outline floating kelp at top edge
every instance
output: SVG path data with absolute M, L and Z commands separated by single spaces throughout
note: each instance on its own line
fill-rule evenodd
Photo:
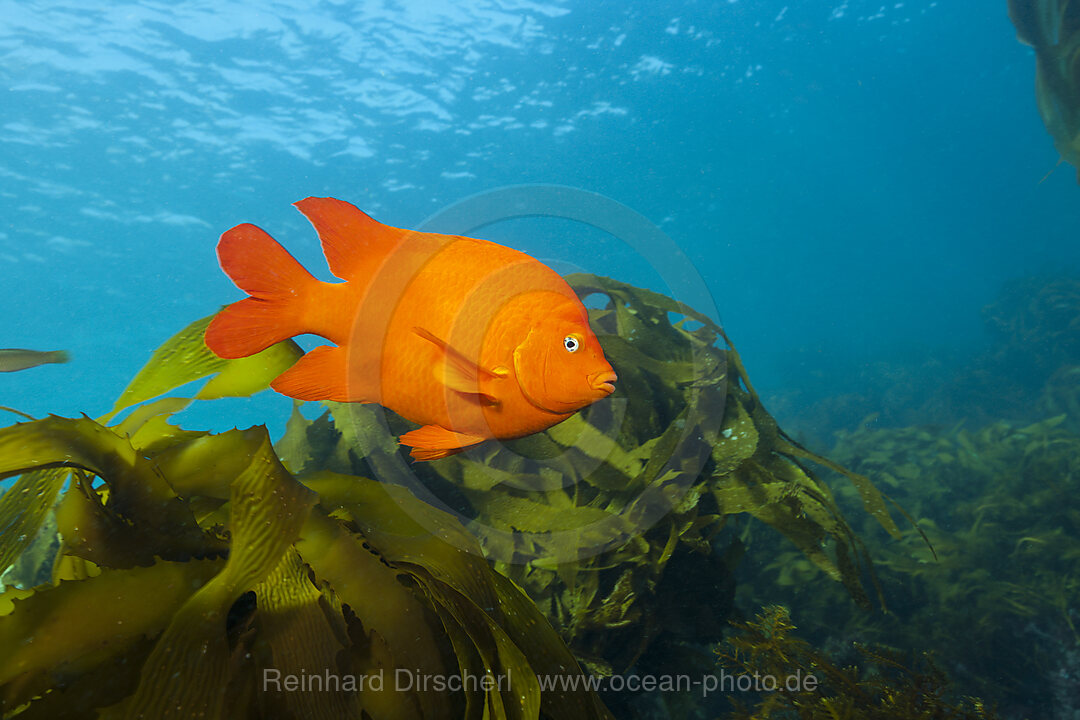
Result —
M 122 393 L 111 411 L 100 419 L 106 422 L 125 408 L 158 396 L 172 389 L 218 372 L 195 396 L 201 399 L 211 399 L 236 396 L 248 396 L 266 388 L 273 379 L 290 367 L 304 353 L 294 341 L 289 340 L 276 344 L 254 356 L 233 360 L 222 359 L 212 353 L 205 345 L 204 332 L 214 316 L 208 316 L 190 324 L 168 340 L 154 352 L 150 359 Z
M 1036 99 L 1040 114 L 1062 158 L 1077 168 L 1077 180 L 1080 184 L 1080 62 L 1076 61 L 1080 53 L 1080 4 L 1073 0 L 1008 0 L 1009 15 L 1017 29 L 1019 40 L 1033 47 L 1036 55 Z

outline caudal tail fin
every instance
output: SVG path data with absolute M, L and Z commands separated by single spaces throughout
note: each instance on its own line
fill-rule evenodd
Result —
M 238 358 L 253 355 L 280 341 L 310 331 L 305 320 L 307 301 L 319 283 L 282 246 L 263 230 L 251 224 L 241 224 L 223 234 L 217 248 L 220 265 L 237 286 L 251 296 L 223 309 L 211 322 L 204 336 L 206 345 L 221 358 Z

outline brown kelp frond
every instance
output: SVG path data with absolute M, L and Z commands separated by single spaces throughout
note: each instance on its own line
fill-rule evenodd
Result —
M 281 465 L 264 429 L 179 435 L 162 425 L 162 438 L 142 438 L 156 450 L 135 452 L 129 439 L 88 419 L 53 418 L 0 430 L 0 447 L 11 449 L 1 473 L 47 467 L 22 474 L 15 493 L 4 493 L 5 515 L 33 538 L 34 525 L 46 526 L 56 494 L 55 527 L 61 543 L 42 564 L 53 568 L 52 581 L 29 592 L 13 588 L 0 598 L 0 637 L 10 649 L 0 664 L 0 702 L 6 715 L 49 717 L 66 703 L 110 717 L 234 717 L 252 712 L 261 717 L 357 717 L 414 709 L 425 717 L 607 717 L 607 711 L 589 690 L 540 695 L 536 673 L 582 673 L 565 644 L 516 586 L 497 576 L 466 541 L 476 543 L 460 525 L 400 490 L 391 492 L 365 478 L 321 473 L 304 486 Z M 448 701 L 430 680 L 455 675 L 495 679 L 471 688 L 459 705 Z M 287 692 L 265 680 L 287 676 L 337 683 L 332 693 Z M 352 683 L 383 676 L 388 688 L 402 676 L 428 679 L 414 690 L 354 692 Z M 416 515 L 445 528 L 435 537 L 410 519 Z M 20 550 L 4 533 L 5 554 Z

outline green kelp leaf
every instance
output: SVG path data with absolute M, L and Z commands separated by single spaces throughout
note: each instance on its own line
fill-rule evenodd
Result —
M 345 509 L 362 537 L 386 563 L 413 578 L 439 617 L 454 647 L 460 671 L 479 676 L 489 672 L 495 681 L 501 676 L 510 678 L 502 686 L 466 695 L 465 717 L 479 717 L 481 709 L 486 707 L 490 717 L 537 717 L 540 696 L 531 664 L 535 647 L 514 643 L 512 635 L 519 618 L 502 613 L 496 575 L 484 560 L 476 541 L 457 520 L 419 501 L 403 488 L 383 485 L 365 478 L 322 473 L 305 478 L 305 482 L 319 493 L 324 507 Z M 364 612 L 349 602 L 363 623 L 391 641 L 387 643 L 399 666 L 408 667 L 393 650 L 401 641 L 394 641 L 381 626 L 388 621 L 370 616 L 368 612 L 385 613 L 377 608 Z M 380 592 L 372 589 L 363 599 L 369 607 Z M 559 643 L 557 634 L 545 623 L 548 641 Z M 318 561 L 311 562 L 320 578 L 324 565 Z
M 729 475 L 717 480 L 713 486 L 712 491 L 722 514 L 748 513 L 778 530 L 786 536 L 820 568 L 836 581 L 841 579 L 840 573 L 834 562 L 822 549 L 822 542 L 827 536 L 826 530 L 816 522 L 804 516 L 799 486 L 791 483 L 771 481 L 771 473 L 757 466 L 745 479 L 741 475 Z
M 92 559 L 99 564 L 109 565 L 108 558 L 113 557 L 118 565 L 149 564 L 155 554 L 171 559 L 183 559 L 196 555 L 204 555 L 212 550 L 188 509 L 164 480 L 152 462 L 136 451 L 128 440 L 87 418 L 70 419 L 51 416 L 42 420 L 0 429 L 0 478 L 37 468 L 78 468 L 102 478 L 109 485 L 108 516 L 99 518 L 111 529 L 106 535 L 109 549 Z M 77 524 L 65 526 L 58 514 L 58 524 L 66 542 L 77 534 Z M 81 492 L 74 487 L 68 492 Z M 54 477 L 48 483 L 58 482 Z
M 305 478 L 305 483 L 318 492 L 324 505 L 345 508 L 363 536 L 379 550 L 380 555 L 393 563 L 407 562 L 423 566 L 437 579 L 450 585 L 477 603 L 489 608 L 495 604 L 495 594 L 490 582 L 491 571 L 476 541 L 456 519 L 422 502 L 404 488 L 382 484 L 366 478 L 324 473 Z
M 484 701 L 482 714 L 474 701 L 470 705 L 473 715 L 465 720 L 488 718 L 504 718 L 508 720 L 538 720 L 540 711 L 540 689 L 538 680 L 525 655 L 498 623 L 473 600 L 449 585 L 434 578 L 422 566 L 412 566 L 408 571 L 423 589 L 442 619 L 444 626 L 457 624 L 468 637 L 479 656 L 481 665 L 466 669 L 476 677 L 488 676 L 492 678 L 489 689 L 480 688 Z
M 148 454 L 158 452 L 163 448 L 181 440 L 202 436 L 203 432 L 183 430 L 169 422 L 171 416 L 187 408 L 194 401 L 189 398 L 165 397 L 135 409 L 121 422 L 111 427 L 119 436 L 127 436 L 134 448 Z
M 727 399 L 723 428 L 719 439 L 713 447 L 712 454 L 715 463 L 714 476 L 724 476 L 736 469 L 756 452 L 758 444 L 758 432 L 750 415 L 743 406 L 732 394 Z
M 508 677 L 509 685 L 494 688 L 486 697 L 491 717 L 536 717 L 540 706 L 539 689 L 534 676 L 538 666 L 566 673 L 579 670 L 560 638 L 521 591 L 503 581 L 483 559 L 474 538 L 453 518 L 421 502 L 402 488 L 383 485 L 364 478 L 352 478 L 324 473 L 307 480 L 311 487 L 318 489 L 322 498 L 349 509 L 354 523 L 386 559 L 410 573 L 417 580 L 442 617 L 454 643 L 460 662 L 477 654 L 481 664 L 466 667 L 472 673 L 490 672 L 494 678 Z M 457 623 L 472 644 L 468 650 L 461 648 L 461 635 L 448 629 Z M 575 715 L 556 714 L 551 717 L 580 717 Z
M 241 594 L 261 583 L 281 562 L 290 545 L 294 542 L 315 501 L 314 495 L 291 477 L 277 459 L 269 439 L 264 432 L 263 442 L 251 464 L 233 483 L 230 497 L 232 542 L 230 554 L 222 571 L 189 598 L 175 614 L 143 666 L 138 691 L 122 704 L 111 708 L 111 717 L 144 718 L 224 718 L 225 691 L 231 678 L 225 620 L 230 607 Z
M 4 585 L 31 588 L 52 582 L 53 576 L 53 569 L 57 562 L 61 549 L 61 539 L 58 533 L 54 508 L 52 512 L 47 513 L 37 532 L 30 543 L 19 556 L 0 576 L 0 592 Z
M 610 522 L 617 517 L 603 510 L 585 506 L 558 507 L 511 495 L 500 495 L 492 497 L 470 493 L 470 497 L 486 517 L 506 527 L 529 533 L 555 532 L 585 528 L 595 523 Z
M 123 409 L 158 396 L 175 388 L 214 373 L 222 373 L 201 389 L 197 397 L 208 399 L 230 396 L 248 396 L 267 387 L 270 381 L 290 367 L 304 352 L 291 340 L 279 343 L 251 357 L 234 360 L 225 360 L 215 355 L 206 347 L 203 337 L 213 315 L 193 322 L 160 346 L 123 392 L 110 412 L 100 420 L 106 422 Z
M 722 331 L 709 317 L 686 305 L 670 297 L 645 288 L 639 288 L 611 278 L 585 273 L 575 273 L 567 276 L 568 283 L 583 297 L 593 293 L 601 293 L 609 296 L 618 303 L 625 305 L 631 305 L 638 310 L 644 308 L 658 316 L 662 314 L 667 322 L 667 313 L 675 313 L 703 324 L 703 328 L 692 332 L 678 328 L 677 331 L 687 336 L 702 336 L 700 341 L 701 345 L 711 345 Z
M 811 562 L 835 581 L 842 582 L 843 578 L 841 571 L 823 547 L 827 535 L 820 526 L 811 521 L 798 518 L 792 519 L 791 509 L 780 503 L 755 504 L 747 503 L 747 510 L 753 517 L 775 528 L 796 546 Z
M 311 583 L 299 554 L 291 548 L 275 570 L 255 588 L 258 608 L 256 618 L 258 632 L 255 650 L 266 658 L 257 664 L 257 678 L 267 677 L 267 671 L 283 676 L 324 675 L 325 670 L 338 677 L 354 674 L 353 668 L 341 665 L 336 658 L 350 643 L 341 612 L 330 607 L 319 590 Z M 340 685 L 313 692 L 287 692 L 272 684 L 261 684 L 256 700 L 261 705 L 260 718 L 291 717 L 315 720 L 336 720 L 361 716 L 356 693 L 344 692 Z
M 236 429 L 217 434 L 206 433 L 174 445 L 154 455 L 155 464 L 177 492 L 186 497 L 199 496 L 228 500 L 231 495 L 233 481 L 255 463 L 265 462 L 260 455 L 267 433 L 265 426 L 254 426 L 245 430 Z
M 40 589 L 24 599 L 16 601 L 13 613 L 0 618 L 0 644 L 5 650 L 0 656 L 0 683 L 5 701 L 26 700 L 12 684 L 38 686 L 39 681 L 54 675 L 76 674 L 103 662 L 143 636 L 160 632 L 174 612 L 223 566 L 221 560 L 198 560 L 181 563 L 163 561 L 149 567 L 105 571 L 87 580 L 63 582 L 59 586 Z
M 382 419 L 384 411 L 369 404 L 349 404 L 323 401 L 334 419 L 333 428 L 341 435 L 337 448 L 361 456 L 376 476 L 384 480 L 407 479 L 409 470 L 398 455 L 399 445 L 396 437 L 388 432 Z M 321 466 L 340 470 L 328 462 Z M 312 434 L 309 428 L 309 442 Z
M 54 468 L 23 473 L 0 498 L 0 574 L 12 565 L 34 540 L 45 521 L 69 473 L 68 469 Z M 11 446 L 4 443 L 6 430 L 0 430 L 0 453 L 4 453 L 4 448 Z
M 560 676 L 583 677 L 584 673 L 568 647 L 537 607 L 522 590 L 509 579 L 497 573 L 491 573 L 502 615 L 510 620 L 505 626 L 510 639 L 519 647 L 524 648 L 532 671 L 541 676 L 552 678 Z M 569 690 L 557 685 L 541 694 L 541 711 L 549 718 L 606 719 L 612 716 L 596 694 L 588 691 L 584 683 Z
M 810 461 L 839 473 L 849 480 L 861 497 L 865 511 L 872 517 L 893 537 L 899 539 L 902 535 L 891 515 L 886 504 L 884 495 L 866 476 L 853 472 L 826 458 L 810 451 L 782 434 L 778 449 L 781 452 Z
M 700 377 L 702 368 L 700 362 L 663 360 L 651 358 L 618 335 L 604 336 L 603 346 L 605 354 L 609 356 L 614 367 L 634 367 L 646 370 L 660 377 L 663 381 L 679 384 L 692 382 Z
M 433 611 L 450 641 L 457 666 L 456 672 L 463 675 L 468 674 L 477 677 L 485 675 L 485 666 L 484 661 L 473 640 L 451 612 L 441 603 L 434 601 L 428 596 L 428 602 L 432 604 Z M 487 693 L 478 687 L 463 687 L 464 705 L 458 712 L 457 717 L 469 719 L 481 717 L 504 717 L 492 713 L 488 705 Z M 424 593 L 427 597 L 427 590 L 422 584 L 416 583 L 418 593 Z
M 591 424 L 579 413 L 548 429 L 546 434 L 565 448 L 573 447 L 592 459 L 602 461 L 616 470 L 626 478 L 632 478 L 641 472 L 644 458 L 624 450 L 617 442 L 602 431 Z
M 294 401 L 292 411 L 286 425 L 284 435 L 274 444 L 279 457 L 287 469 L 294 473 L 301 473 L 313 459 L 310 444 L 308 438 L 308 429 L 311 424 L 300 412 L 300 401 Z
M 460 481 L 461 487 L 480 492 L 486 492 L 498 485 L 503 483 L 530 484 L 541 488 L 549 482 L 544 476 L 526 473 L 515 473 L 499 468 L 487 466 L 474 462 L 469 461 L 453 465 L 447 463 L 441 464 L 440 469 L 448 466 L 462 469 Z
M 288 340 L 273 345 L 265 350 L 252 356 L 225 361 L 225 366 L 219 374 L 209 380 L 196 394 L 196 398 L 205 400 L 229 397 L 248 397 L 269 387 L 270 382 L 293 365 L 304 353 L 294 341 Z
M 341 602 L 348 605 L 367 631 L 376 633 L 385 642 L 396 667 L 427 677 L 443 675 L 450 671 L 436 638 L 437 622 L 417 593 L 400 581 L 404 573 L 387 562 L 363 537 L 350 532 L 339 522 L 317 509 L 310 515 L 295 546 L 320 581 L 328 582 Z M 420 707 L 424 718 L 451 717 L 440 694 L 429 689 L 402 693 L 404 697 L 413 697 Z
M 120 435 L 125 435 L 132 439 L 133 445 L 140 445 L 133 440 L 148 424 L 154 424 L 167 421 L 170 416 L 187 408 L 193 401 L 189 398 L 167 397 L 145 405 L 133 411 L 122 421 L 112 426 L 114 432 Z
M 115 704 L 134 691 L 138 683 L 139 669 L 153 647 L 153 638 L 143 634 L 111 652 L 99 662 L 87 661 L 84 667 L 64 667 L 62 673 L 37 676 L 24 685 L 18 681 L 12 684 L 11 700 L 17 697 L 32 697 L 29 702 L 18 709 L 16 717 L 20 720 L 97 720 L 99 709 Z M 67 670 L 77 670 L 79 674 L 69 674 Z

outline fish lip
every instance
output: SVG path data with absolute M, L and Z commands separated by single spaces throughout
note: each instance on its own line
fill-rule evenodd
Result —
M 605 396 L 614 392 L 615 388 L 614 382 L 619 378 L 614 371 L 601 371 L 590 378 L 591 386 L 596 390 L 603 392 Z

